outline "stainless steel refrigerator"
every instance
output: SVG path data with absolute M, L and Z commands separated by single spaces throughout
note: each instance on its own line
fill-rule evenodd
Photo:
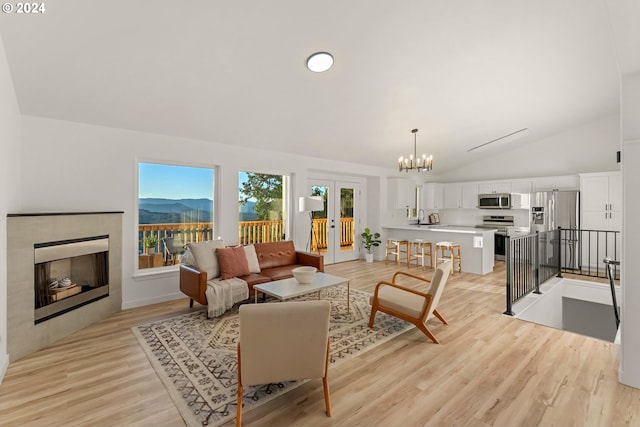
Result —
M 546 192 L 531 193 L 531 232 L 553 230 L 559 227 L 563 229 L 561 236 L 560 249 L 560 254 L 556 254 L 552 249 L 554 241 L 549 241 L 549 262 L 557 262 L 556 256 L 562 256 L 562 266 L 566 268 L 577 269 L 579 265 L 579 250 L 580 208 L 580 191 L 550 191 Z

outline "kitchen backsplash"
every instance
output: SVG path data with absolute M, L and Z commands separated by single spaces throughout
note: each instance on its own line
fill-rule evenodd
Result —
M 482 224 L 484 215 L 509 215 L 514 217 L 514 225 L 517 227 L 529 227 L 530 213 L 529 209 L 492 210 L 470 209 L 442 209 L 438 210 L 425 210 L 425 221 L 427 221 L 429 213 L 439 213 L 440 219 L 440 223 L 446 225 L 461 225 L 470 226 Z M 415 223 L 415 219 L 406 219 L 406 209 L 387 209 L 384 216 L 383 224 L 392 224 L 397 225 L 406 224 L 410 222 Z
M 514 225 L 517 227 L 529 227 L 529 219 L 530 215 L 528 209 L 493 210 L 479 209 L 440 209 L 440 223 L 450 225 L 475 225 L 482 224 L 483 220 L 483 216 L 490 215 L 509 215 L 514 217 Z

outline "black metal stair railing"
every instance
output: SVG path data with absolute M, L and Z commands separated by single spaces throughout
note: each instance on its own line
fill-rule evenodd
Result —
M 609 282 L 612 299 L 612 303 L 616 322 L 616 326 L 618 329 L 620 322 L 620 318 L 615 289 L 615 285 L 614 281 L 615 275 L 612 270 L 620 265 L 620 261 L 616 260 L 607 257 L 603 259 L 603 263 L 607 265 L 607 275 L 609 279 Z
M 514 315 L 513 304 L 532 292 L 540 294 L 540 284 L 560 273 L 560 230 L 558 229 L 523 236 L 513 237 L 507 236 L 505 260 L 506 264 L 506 310 L 503 314 Z
M 607 279 L 611 282 L 619 278 L 619 261 L 607 262 L 607 259 L 617 259 L 620 254 L 620 232 L 605 230 L 558 229 L 515 237 L 506 237 L 506 310 L 504 314 L 514 315 L 513 304 L 532 292 L 540 293 L 540 285 L 555 276 L 562 277 L 563 272 L 579 275 Z

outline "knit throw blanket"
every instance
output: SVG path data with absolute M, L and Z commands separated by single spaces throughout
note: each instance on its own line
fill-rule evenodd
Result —
M 234 304 L 249 298 L 249 290 L 246 281 L 238 278 L 233 278 L 224 280 L 218 279 L 208 280 L 206 294 L 208 305 L 208 318 L 221 316 L 226 311 L 233 307 Z

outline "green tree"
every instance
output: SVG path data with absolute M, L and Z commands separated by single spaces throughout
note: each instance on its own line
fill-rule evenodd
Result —
M 255 200 L 256 202 L 254 209 L 259 220 L 271 220 L 273 211 L 278 213 L 278 219 L 282 219 L 282 176 L 247 172 L 247 181 L 243 182 L 240 191 L 240 202 L 243 206 L 250 200 Z
M 321 196 L 323 200 L 325 209 L 322 211 L 318 211 L 312 212 L 313 219 L 322 219 L 327 218 L 327 213 L 326 208 L 328 205 L 328 188 L 324 187 L 313 186 L 311 194 L 313 196 Z

